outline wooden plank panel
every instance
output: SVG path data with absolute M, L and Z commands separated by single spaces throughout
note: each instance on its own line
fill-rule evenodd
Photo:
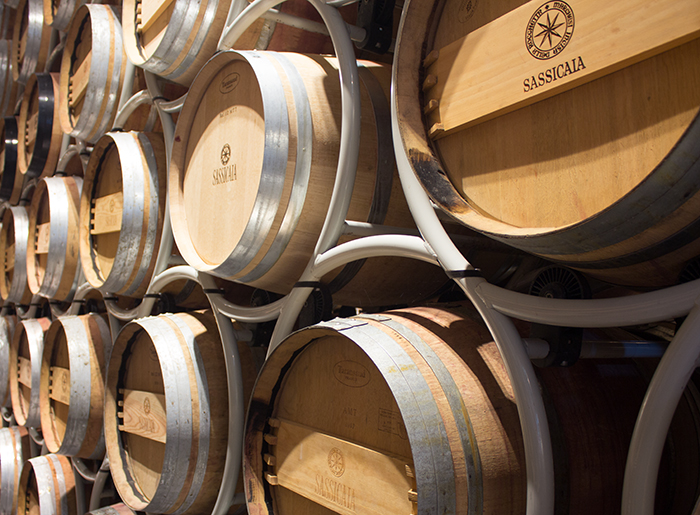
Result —
M 140 16 L 140 22 L 139 29 L 143 32 L 148 31 L 154 24 L 169 8 L 174 7 L 175 0 L 143 0 L 140 4 L 141 11 Z M 166 19 L 162 21 L 167 25 L 168 19 L 170 17 L 165 17 Z
M 14 269 L 15 259 L 15 243 L 6 248 L 5 255 L 5 271 L 9 271 Z
M 119 430 L 141 436 L 158 442 L 165 443 L 167 434 L 167 421 L 164 395 L 138 390 L 131 390 L 123 389 L 123 400 L 119 404 L 122 409 L 120 415 L 123 419 L 123 424 L 119 426 Z
M 69 100 L 72 106 L 77 103 L 84 97 L 88 85 L 91 62 L 91 53 L 89 53 L 82 61 L 78 69 L 74 71 L 70 77 Z
M 118 192 L 95 199 L 95 205 L 93 209 L 94 217 L 94 225 L 90 232 L 92 234 L 99 234 L 117 232 L 121 230 L 123 203 L 123 192 Z
M 51 385 L 49 391 L 50 398 L 66 405 L 70 405 L 70 371 L 66 368 L 54 366 L 50 368 L 51 378 Z
M 410 498 L 411 480 L 407 475 L 409 463 L 404 460 L 316 431 L 311 428 L 280 419 L 275 453 L 276 473 L 268 477 L 268 482 L 275 483 L 340 514 L 349 515 L 360 513 L 382 515 L 389 513 L 411 513 L 413 506 Z
M 50 231 L 50 222 L 46 222 L 37 226 L 36 235 L 36 247 L 35 254 L 47 254 L 49 249 Z
M 655 55 L 700 36 L 700 11 L 697 0 L 668 0 L 650 3 L 643 0 L 628 0 L 624 2 L 609 2 L 605 0 L 589 0 L 567 4 L 555 1 L 544 4 L 539 0 L 533 0 L 440 50 L 434 63 L 428 67 L 428 75 L 437 78 L 436 86 L 427 88 L 426 103 L 436 99 L 440 105 L 429 115 L 432 137 L 440 137 L 454 131 L 468 127 L 552 96 Z M 555 45 L 544 53 L 535 47 L 549 36 Z M 562 11 L 554 8 L 566 5 L 564 11 L 574 13 L 569 23 Z M 561 49 L 558 41 L 569 41 Z M 528 44 L 528 33 L 532 36 Z
M 31 364 L 30 360 L 22 356 L 18 356 L 18 382 L 30 388 L 31 388 Z
M 30 115 L 26 123 L 25 136 L 25 142 L 27 146 L 31 146 L 35 142 L 38 129 L 38 111 L 36 111 Z

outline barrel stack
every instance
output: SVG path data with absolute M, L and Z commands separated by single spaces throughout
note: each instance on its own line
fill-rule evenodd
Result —
M 398 175 L 394 152 L 403 152 L 455 243 L 481 271 L 450 270 L 408 257 L 389 256 L 386 244 L 370 258 L 344 263 L 313 281 L 306 281 L 331 206 L 341 151 L 342 99 L 339 63 L 314 7 L 305 0 L 287 0 L 250 25 L 229 50 L 216 51 L 228 13 L 248 6 L 240 0 L 129 0 L 92 3 L 81 0 L 6 0 L 0 7 L 0 403 L 4 428 L 0 429 L 0 513 L 201 514 L 222 512 L 266 514 L 524 514 L 528 499 L 524 441 L 513 384 L 491 332 L 449 279 L 478 275 L 511 290 L 558 298 L 600 296 L 660 288 L 700 276 L 692 266 L 699 252 L 700 11 L 695 0 L 603 2 L 599 0 L 507 2 L 408 0 L 403 4 L 362 2 L 339 9 L 358 45 L 360 151 L 353 188 L 345 193 L 346 221 L 335 244 L 363 244 L 371 234 L 419 235 Z M 657 363 L 656 359 L 582 359 L 560 367 L 539 359 L 537 373 L 553 447 L 556 513 L 617 515 L 632 430 Z M 700 491 L 700 394 L 691 380 L 676 412 L 659 470 L 657 512 L 693 514 Z M 245 308 L 272 303 L 299 288 L 313 289 L 291 333 L 268 355 L 274 316 L 249 317 Z M 663 349 L 681 321 L 605 334 L 599 346 L 649 343 Z M 518 322 L 517 330 L 534 345 L 557 344 L 562 333 Z M 245 313 L 232 323 L 218 309 Z M 366 51 L 366 47 L 392 50 L 384 56 Z M 235 457 L 243 448 L 240 477 Z

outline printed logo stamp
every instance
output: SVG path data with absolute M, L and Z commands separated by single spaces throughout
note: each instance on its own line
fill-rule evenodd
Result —
M 529 53 L 537 59 L 542 60 L 550 59 L 560 54 L 570 41 L 573 34 L 575 21 L 573 9 L 565 2 L 561 0 L 544 3 L 537 9 L 528 22 L 525 35 L 526 46 Z

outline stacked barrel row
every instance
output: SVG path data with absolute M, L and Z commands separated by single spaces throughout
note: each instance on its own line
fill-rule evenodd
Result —
M 216 321 L 198 287 L 182 281 L 161 292 L 161 306 L 176 313 L 135 320 L 110 333 L 104 309 L 77 318 L 60 316 L 85 281 L 109 301 L 130 307 L 144 298 L 170 242 L 161 238 L 164 226 L 172 224 L 176 251 L 191 267 L 215 276 L 227 294 L 246 304 L 254 287 L 269 300 L 298 286 L 316 286 L 330 305 L 311 317 L 316 322 L 341 305 L 373 311 L 382 306 L 414 305 L 438 293 L 447 278 L 440 268 L 406 259 L 373 259 L 348 264 L 315 282 L 297 284 L 315 248 L 329 206 L 340 146 L 340 92 L 337 61 L 319 54 L 331 49 L 328 39 L 259 19 L 228 51 L 213 55 L 230 3 L 214 2 L 146 1 L 86 5 L 27 1 L 3 10 L 3 27 L 13 27 L 3 82 L 4 129 L 0 197 L 6 201 L 0 237 L 4 314 L 18 313 L 5 360 L 14 421 L 42 440 L 51 456 L 26 463 L 15 487 L 2 487 L 1 501 L 31 512 L 76 512 L 86 499 L 69 481 L 79 470 L 63 457 L 99 462 L 106 453 L 117 493 L 130 508 L 103 508 L 102 514 L 130 510 L 154 513 L 208 513 L 223 490 L 242 492 L 252 513 L 523 513 L 526 495 L 524 452 L 512 388 L 494 343 L 476 314 L 463 306 L 411 308 L 330 321 L 291 335 L 266 361 L 259 375 L 249 345 L 238 343 L 241 374 L 229 370 Z M 697 254 L 695 192 L 698 62 L 697 27 L 643 55 L 627 69 L 613 62 L 610 75 L 518 110 L 496 103 L 492 112 L 451 116 L 463 90 L 480 93 L 453 83 L 472 62 L 456 49 L 471 45 L 470 33 L 509 35 L 531 4 L 512 10 L 476 2 L 448 2 L 439 9 L 427 2 L 408 4 L 394 72 L 402 139 L 410 164 L 435 203 L 466 225 L 517 248 L 589 271 L 600 279 L 648 288 L 676 282 L 680 269 Z M 564 513 L 617 513 L 629 439 L 653 363 L 595 362 L 539 373 L 554 441 L 558 509 Z M 395 171 L 389 96 L 392 68 L 365 60 L 360 62 L 361 152 L 347 219 L 408 233 L 415 230 Z M 658 485 L 660 513 L 691 513 L 700 488 L 700 438 L 698 394 L 691 384 L 671 430 Z M 227 412 L 232 383 L 251 405 L 245 429 L 244 469 L 240 484 L 223 484 L 227 439 L 245 425 Z M 187 94 L 170 147 L 159 114 L 148 105 L 145 71 L 154 74 L 165 98 Z M 614 121 L 609 135 L 595 116 L 607 112 L 618 90 L 651 77 L 653 82 L 617 116 L 653 112 L 631 126 Z M 608 196 L 585 190 L 591 174 L 611 171 L 635 184 L 602 188 Z M 564 130 L 553 118 L 577 119 L 588 96 L 604 98 L 577 130 Z M 539 202 L 540 177 L 556 174 L 551 196 L 565 196 L 560 210 L 549 197 Z M 305 2 L 290 0 L 280 9 L 310 18 L 314 10 Z M 530 119 L 552 128 L 545 144 L 535 141 Z M 668 110 L 645 105 L 657 96 L 681 99 Z M 509 255 L 484 260 L 484 269 L 508 267 Z M 571 66 L 582 75 L 585 68 L 574 56 Z M 119 116 L 120 100 L 134 99 Z M 128 61 L 138 66 L 132 85 Z M 671 62 L 675 79 L 662 78 Z M 26 311 L 47 316 L 22 320 Z M 567 146 L 582 151 L 561 157 Z M 471 74 L 483 78 L 486 65 Z

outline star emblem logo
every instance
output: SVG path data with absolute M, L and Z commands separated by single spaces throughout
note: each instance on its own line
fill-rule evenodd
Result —
M 574 29 L 574 16 L 573 9 L 565 2 L 559 0 L 541 5 L 528 21 L 526 32 L 526 47 L 532 56 L 542 61 L 559 55 L 568 44 L 572 37 Z

